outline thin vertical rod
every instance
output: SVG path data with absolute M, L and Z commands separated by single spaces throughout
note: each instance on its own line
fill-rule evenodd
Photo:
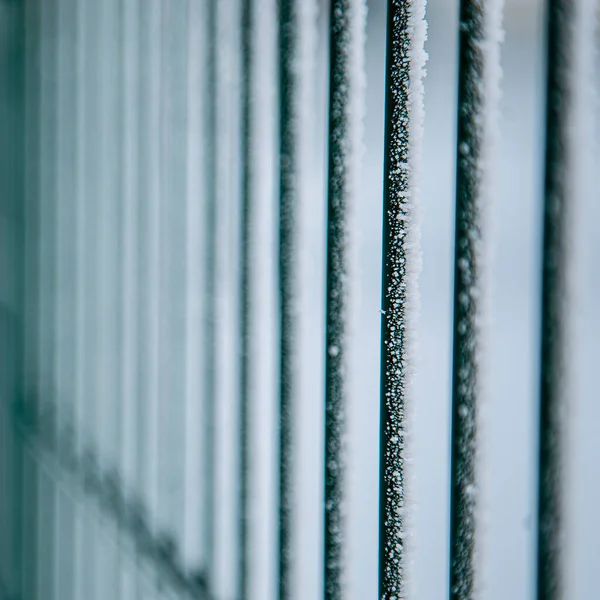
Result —
M 482 385 L 481 373 L 482 351 L 480 325 L 484 300 L 482 251 L 485 235 L 483 228 L 483 167 L 489 112 L 492 108 L 486 96 L 489 57 L 487 48 L 494 42 L 488 38 L 488 21 L 491 9 L 490 4 L 476 0 L 461 0 L 460 10 L 458 117 L 454 285 L 451 458 L 450 523 L 450 597 L 454 600 L 466 600 L 473 597 L 476 581 L 476 516 L 478 485 L 477 475 L 478 415 Z
M 253 217 L 252 178 L 252 72 L 253 4 L 252 0 L 242 0 L 242 7 L 242 109 L 242 204 L 241 227 L 241 272 L 240 305 L 241 360 L 240 371 L 240 403 L 239 512 L 239 543 L 238 600 L 245 600 L 248 596 L 249 538 L 249 504 L 248 500 L 250 471 L 249 406 L 251 399 L 251 346 L 252 292 L 251 283 L 252 247 L 251 236 Z
M 160 368 L 161 348 L 160 344 L 161 302 L 159 274 L 159 263 L 162 231 L 160 217 L 160 198 L 162 151 L 160 144 L 160 118 L 163 95 L 161 84 L 161 49 L 163 41 L 159 35 L 162 16 L 162 3 L 158 0 L 148 0 L 138 4 L 139 33 L 138 40 L 140 56 L 139 72 L 140 104 L 138 112 L 139 164 L 137 176 L 138 206 L 138 248 L 140 301 L 137 340 L 139 356 L 136 413 L 138 421 L 137 450 L 137 479 L 136 484 L 149 506 L 148 522 L 152 530 L 156 523 L 158 493 L 157 440 L 160 428 L 159 415 L 161 372 Z M 142 587 L 141 578 L 138 593 L 153 600 L 157 596 L 154 588 Z
M 55 245 L 57 298 L 53 316 L 57 335 L 54 350 L 56 355 L 55 378 L 58 393 L 55 402 L 56 415 L 55 432 L 58 449 L 67 449 L 70 443 L 63 424 L 70 420 L 74 407 L 74 329 L 70 323 L 75 310 L 76 237 L 75 233 L 76 135 L 73 117 L 76 105 L 76 76 L 75 29 L 73 19 L 76 10 L 72 0 L 60 0 L 56 6 L 57 33 L 56 76 L 57 88 L 56 111 L 57 135 L 56 158 L 56 232 Z M 75 531 L 73 514 L 76 509 L 72 499 L 59 490 L 56 511 L 56 527 L 60 541 L 56 558 L 57 571 L 56 596 L 67 600 L 75 596 L 73 566 L 76 559 L 74 552 Z
M 217 134 L 216 124 L 217 112 L 217 54 L 218 0 L 208 0 L 207 31 L 208 36 L 207 65 L 206 141 L 208 150 L 206 154 L 206 172 L 205 261 L 204 267 L 205 277 L 204 326 L 204 438 L 204 459 L 203 480 L 205 488 L 203 524 L 206 565 L 206 579 L 210 590 L 215 568 L 215 477 L 216 381 L 216 349 L 217 235 L 217 193 L 216 170 Z
M 40 222 L 39 240 L 40 262 L 39 349 L 41 412 L 40 417 L 53 424 L 53 414 L 50 408 L 54 401 L 53 377 L 55 362 L 55 335 L 53 319 L 56 265 L 54 254 L 55 201 L 52 192 L 55 188 L 54 158 L 56 154 L 56 124 L 54 118 L 56 98 L 55 80 L 56 52 L 55 42 L 57 7 L 54 1 L 40 2 L 41 47 L 40 84 L 41 105 L 40 112 L 40 148 L 39 177 L 40 181 L 39 214 Z M 38 580 L 41 593 L 54 600 L 57 580 L 53 558 L 56 554 L 56 533 L 55 512 L 57 504 L 57 487 L 48 477 L 40 473 L 39 514 L 40 532 L 37 559 L 40 566 Z
M 337 600 L 342 598 L 344 516 L 343 510 L 345 459 L 343 449 L 348 386 L 347 357 L 348 301 L 350 287 L 349 268 L 350 256 L 348 219 L 355 174 L 353 170 L 353 152 L 357 151 L 355 144 L 355 130 L 358 116 L 352 114 L 355 94 L 363 92 L 355 87 L 357 74 L 353 71 L 356 52 L 355 45 L 362 43 L 357 35 L 356 22 L 361 6 L 360 0 L 335 0 L 331 3 L 330 24 L 329 148 L 328 171 L 327 256 L 326 307 L 325 401 L 324 562 L 324 599 Z
M 557 600 L 564 597 L 563 565 L 561 561 L 564 527 L 562 498 L 563 474 L 561 470 L 564 437 L 561 414 L 565 399 L 563 393 L 564 359 L 564 347 L 566 336 L 566 319 L 562 308 L 566 290 L 567 268 L 567 230 L 566 221 L 569 213 L 567 184 L 568 134 L 571 100 L 569 85 L 569 52 L 572 48 L 573 28 L 577 3 L 565 0 L 549 0 L 547 8 L 547 66 L 546 131 L 542 276 L 541 372 L 540 407 L 538 526 L 537 567 L 537 600 Z
M 25 67 L 24 98 L 25 102 L 24 124 L 25 128 L 23 165 L 24 169 L 24 252 L 25 268 L 24 291 L 24 323 L 23 397 L 25 414 L 31 419 L 38 413 L 39 399 L 36 388 L 39 375 L 39 323 L 36 317 L 39 313 L 40 297 L 40 255 L 39 248 L 40 226 L 39 211 L 40 109 L 41 103 L 40 92 L 40 2 L 29 2 L 24 5 Z M 26 464 L 23 514 L 27 514 L 28 518 L 23 529 L 24 539 L 22 549 L 23 582 L 22 597 L 31 599 L 36 595 L 39 567 L 37 556 L 39 523 L 37 514 L 39 481 L 37 466 L 30 454 L 26 453 Z
M 295 236 L 296 214 L 298 197 L 296 180 L 298 159 L 297 144 L 298 137 L 297 126 L 296 94 L 299 86 L 298 77 L 294 63 L 297 57 L 299 0 L 279 0 L 280 102 L 280 166 L 279 249 L 280 355 L 279 424 L 278 555 L 278 600 L 287 600 L 291 597 L 292 545 L 293 435 L 293 410 L 295 377 L 294 368 L 294 350 L 296 327 L 296 320 L 294 308 L 295 296 L 295 272 L 297 246 Z
M 414 196 L 414 178 L 418 175 L 417 162 L 420 157 L 420 141 L 422 125 L 422 102 L 425 55 L 423 47 L 425 39 L 424 3 L 419 1 L 388 0 L 387 20 L 386 83 L 383 227 L 380 433 L 379 598 L 407 598 L 406 547 L 407 529 L 407 492 L 406 454 L 407 414 L 410 402 L 409 371 L 412 362 L 410 318 L 418 303 L 417 277 L 420 261 L 418 241 L 414 239 L 417 200 Z
M 14 406 L 21 400 L 23 388 L 23 347 L 25 320 L 23 289 L 24 283 L 24 221 L 26 216 L 24 192 L 25 158 L 25 53 L 24 6 L 22 2 L 3 7 L 4 27 L 4 52 L 2 70 L 3 80 L 0 141 L 4 175 L 1 185 L 3 193 L 2 200 L 3 216 L 13 233 L 12 239 L 4 242 L 12 261 L 9 268 L 4 270 L 5 277 L 0 286 L 12 288 L 14 295 L 12 300 L 2 304 L 0 314 L 2 335 L 1 350 L 0 382 L 2 397 L 0 409 L 4 422 L 0 427 L 6 435 L 0 443 L 5 452 L 0 458 L 5 464 L 3 491 L 3 527 L 6 537 L 0 544 L 6 552 L 4 568 L 7 579 L 3 583 L 9 590 L 0 590 L 7 597 L 23 597 L 23 543 L 22 532 L 30 515 L 25 514 L 26 499 L 23 493 L 24 477 L 24 457 L 22 440 L 13 426 L 11 415 Z

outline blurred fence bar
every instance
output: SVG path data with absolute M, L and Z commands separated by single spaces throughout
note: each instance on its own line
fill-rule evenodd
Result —
M 297 187 L 299 168 L 298 130 L 299 124 L 297 97 L 301 83 L 299 69 L 300 39 L 302 21 L 299 14 L 301 10 L 301 0 L 281 0 L 278 4 L 279 16 L 279 70 L 280 117 L 279 238 L 279 309 L 280 313 L 279 386 L 279 463 L 278 518 L 278 600 L 288 600 L 292 597 L 293 495 L 293 415 L 297 386 L 296 371 L 297 309 L 297 243 L 296 236 L 298 204 L 300 200 Z
M 215 563 L 216 513 L 215 507 L 216 467 L 216 455 L 217 329 L 218 209 L 217 186 L 217 132 L 218 100 L 217 89 L 218 67 L 217 63 L 218 41 L 218 0 L 206 0 L 204 16 L 207 22 L 203 31 L 207 41 L 205 93 L 206 99 L 204 130 L 207 150 L 203 155 L 204 160 L 205 188 L 204 241 L 203 245 L 204 261 L 203 362 L 202 375 L 203 379 L 204 417 L 203 473 L 204 493 L 203 525 L 207 578 L 214 572 Z
M 593 121 L 588 113 L 597 102 L 590 93 L 594 84 L 593 54 L 597 54 L 599 5 L 592 0 L 571 1 L 549 0 L 546 4 L 546 111 L 542 273 L 541 348 L 538 512 L 537 529 L 537 599 L 542 600 L 557 600 L 570 597 L 573 582 L 568 580 L 569 549 L 572 545 L 572 533 L 569 529 L 571 484 L 569 463 L 572 459 L 572 451 L 568 443 L 573 415 L 579 402 L 575 363 L 581 355 L 575 346 L 581 317 L 577 313 L 581 304 L 580 292 L 576 279 L 579 261 L 585 260 L 579 239 L 585 228 L 585 212 L 598 197 L 586 198 L 585 179 L 596 174 L 586 172 L 592 167 L 587 156 L 590 149 L 587 143 L 593 133 Z
M 479 450 L 482 442 L 478 434 L 481 407 L 486 395 L 485 381 L 486 349 L 485 341 L 488 294 L 489 264 L 487 249 L 489 245 L 486 217 L 491 200 L 490 193 L 491 172 L 494 168 L 492 153 L 495 141 L 495 124 L 500 74 L 499 59 L 499 46 L 501 31 L 501 4 L 497 2 L 481 2 L 477 0 L 462 0 L 460 6 L 456 199 L 455 231 L 452 393 L 450 543 L 450 599 L 467 600 L 480 592 L 482 581 L 478 550 L 481 539 L 478 523 L 482 488 L 480 478 Z
M 344 527 L 343 501 L 345 494 L 344 482 L 345 462 L 344 444 L 346 415 L 350 385 L 349 360 L 350 303 L 352 299 L 352 233 L 352 217 L 359 180 L 362 123 L 363 47 L 366 8 L 361 0 L 332 0 L 331 5 L 330 38 L 329 136 L 327 251 L 325 387 L 325 436 L 324 599 L 329 600 L 343 599 Z
M 251 353 L 252 311 L 252 275 L 253 253 L 251 238 L 254 221 L 254 200 L 252 190 L 252 136 L 254 132 L 252 119 L 253 97 L 253 41 L 255 14 L 255 2 L 251 0 L 242 0 L 242 21 L 241 25 L 242 45 L 242 95 L 242 188 L 240 268 L 241 272 L 240 293 L 240 343 L 241 355 L 240 374 L 239 441 L 240 445 L 239 466 L 239 562 L 237 599 L 244 600 L 248 597 L 249 545 L 249 530 L 250 522 L 249 493 L 251 456 L 250 431 L 250 404 L 252 400 L 251 383 L 252 358 Z
M 2 28 L 0 71 L 0 180 L 0 597 L 13 598 L 18 594 L 26 574 L 28 550 L 23 543 L 22 531 L 28 526 L 26 509 L 32 510 L 31 499 L 24 496 L 25 455 L 20 439 L 11 425 L 14 406 L 23 396 L 23 330 L 25 325 L 23 264 L 25 235 L 24 184 L 24 159 L 26 148 L 24 143 L 25 91 L 24 67 L 25 55 L 24 16 L 22 8 L 19 4 L 2 2 L 0 6 L 0 21 Z
M 567 165 L 569 111 L 572 107 L 569 74 L 571 63 L 572 41 L 576 3 L 550 0 L 547 5 L 547 94 L 544 228 L 543 253 L 541 357 L 539 476 L 537 576 L 537 596 L 539 600 L 557 600 L 564 597 L 564 570 L 561 561 L 563 538 L 563 475 L 562 471 L 564 432 L 564 362 L 565 324 L 564 305 L 567 249 L 566 244 L 567 225 L 565 221 L 569 207 Z

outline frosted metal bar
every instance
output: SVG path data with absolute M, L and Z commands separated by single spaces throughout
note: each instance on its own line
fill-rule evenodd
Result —
M 159 0 L 147 0 L 138 4 L 140 69 L 139 75 L 140 95 L 138 133 L 139 137 L 138 234 L 139 285 L 141 300 L 139 309 L 138 346 L 140 365 L 139 369 L 137 417 L 139 426 L 137 455 L 139 463 L 136 486 L 148 511 L 147 520 L 151 531 L 155 532 L 158 507 L 158 452 L 160 388 L 162 371 L 160 329 L 161 315 L 160 270 L 161 224 L 160 218 L 162 161 L 161 134 L 161 54 L 162 50 L 161 25 L 163 3 Z M 150 588 L 146 585 L 138 589 L 139 597 L 153 600 L 159 597 L 155 587 Z
M 542 272 L 540 416 L 537 542 L 537 600 L 562 600 L 567 598 L 566 564 L 567 494 L 567 472 L 565 468 L 567 453 L 568 402 L 575 400 L 572 356 L 576 354 L 571 342 L 578 327 L 570 312 L 576 304 L 569 302 L 573 297 L 575 265 L 573 259 L 579 250 L 575 239 L 574 224 L 582 224 L 576 208 L 584 201 L 586 158 L 577 154 L 586 152 L 586 138 L 591 132 L 581 130 L 590 123 L 582 124 L 587 108 L 580 103 L 593 84 L 589 72 L 582 77 L 583 65 L 593 57 L 593 21 L 597 14 L 597 3 L 585 1 L 548 0 L 546 8 L 547 77 L 546 86 L 546 125 Z
M 122 259 L 122 239 L 120 233 L 120 174 L 122 166 L 120 139 L 122 128 L 122 105 L 118 87 L 122 65 L 120 58 L 119 11 L 118 0 L 106 0 L 99 4 L 98 21 L 95 25 L 99 36 L 98 85 L 97 89 L 99 133 L 95 141 L 98 149 L 96 171 L 98 176 L 97 191 L 97 210 L 96 273 L 98 289 L 98 358 L 96 366 L 98 375 L 97 387 L 98 397 L 97 446 L 99 463 L 116 468 L 121 450 L 122 434 L 120 412 L 122 401 L 120 394 L 122 371 L 121 345 L 119 340 L 121 327 L 119 267 Z M 121 560 L 118 549 L 110 540 L 118 533 L 113 525 L 97 521 L 98 533 L 97 548 L 99 552 L 98 563 L 101 578 L 97 583 L 98 596 L 120 599 Z M 101 474 L 106 480 L 115 479 L 121 475 L 106 469 Z
M 216 525 L 215 495 L 216 485 L 215 463 L 216 457 L 216 393 L 217 347 L 216 332 L 217 310 L 217 180 L 217 132 L 216 128 L 217 112 L 217 66 L 218 0 L 207 0 L 207 19 L 206 98 L 206 109 L 205 132 L 207 150 L 204 155 L 206 179 L 204 247 L 204 279 L 205 283 L 204 300 L 204 363 L 203 367 L 204 435 L 203 465 L 204 505 L 203 524 L 204 538 L 204 551 L 206 558 L 205 572 L 209 585 L 214 575 L 216 562 L 215 549 Z
M 136 410 L 138 391 L 139 354 L 137 345 L 138 333 L 137 311 L 141 301 L 138 275 L 138 254 L 139 222 L 138 215 L 140 200 L 138 196 L 139 156 L 138 110 L 140 102 L 139 91 L 139 35 L 138 0 L 128 0 L 121 3 L 119 14 L 119 34 L 121 41 L 119 59 L 122 63 L 119 84 L 123 104 L 121 150 L 122 154 L 120 218 L 120 233 L 123 244 L 122 260 L 119 274 L 121 291 L 120 306 L 122 325 L 120 334 L 123 356 L 121 388 L 120 392 L 123 400 L 121 405 L 122 449 L 119 469 L 122 477 L 123 493 L 136 489 L 137 469 L 137 439 L 140 433 Z M 136 562 L 124 561 L 121 583 L 121 596 L 126 600 L 138 598 L 140 578 Z
M 185 441 L 185 363 L 186 329 L 185 315 L 186 303 L 186 234 L 187 152 L 187 62 L 188 40 L 187 24 L 188 0 L 173 0 L 162 3 L 160 23 L 161 51 L 159 73 L 161 83 L 160 116 L 158 135 L 161 148 L 159 214 L 160 227 L 159 250 L 159 312 L 160 376 L 158 400 L 158 443 L 157 461 L 158 479 L 157 530 L 162 538 L 165 555 L 177 549 L 183 536 Z M 171 560 L 178 561 L 181 557 L 173 556 Z M 159 573 L 159 582 L 164 576 Z
M 485 313 L 487 298 L 485 251 L 487 242 L 485 214 L 490 197 L 489 178 L 492 167 L 490 156 L 494 142 L 496 105 L 499 83 L 499 45 L 501 34 L 501 3 L 496 1 L 462 0 L 460 11 L 456 204 L 455 229 L 453 343 L 450 520 L 450 597 L 454 600 L 466 600 L 472 598 L 478 585 L 480 573 L 477 552 L 480 485 L 478 457 L 479 453 L 478 422 L 480 405 L 484 398 L 483 366 L 486 350 L 483 344 Z
M 329 143 L 328 174 L 326 319 L 325 401 L 324 570 L 324 597 L 328 600 L 337 600 L 343 597 L 343 570 L 344 518 L 342 504 L 345 493 L 344 483 L 345 461 L 343 442 L 349 386 L 349 348 L 347 340 L 349 326 L 352 276 L 350 215 L 354 198 L 357 192 L 362 120 L 363 66 L 362 58 L 365 8 L 361 0 L 335 0 L 331 3 L 330 30 Z
M 39 394 L 41 418 L 53 425 L 53 414 L 49 408 L 53 404 L 54 378 L 55 337 L 53 315 L 55 284 L 54 236 L 55 230 L 54 200 L 52 193 L 55 187 L 54 166 L 56 131 L 55 114 L 56 80 L 56 24 L 57 8 L 54 0 L 40 3 L 40 94 L 41 98 L 40 117 L 39 208 L 40 298 L 38 319 L 39 335 L 39 360 L 40 374 L 39 387 L 35 392 Z M 38 502 L 38 521 L 40 525 L 36 560 L 39 566 L 39 586 L 36 592 L 39 599 L 55 600 L 56 571 L 52 560 L 56 553 L 55 524 L 56 488 L 51 479 L 40 472 Z
M 423 107 L 424 43 L 425 39 L 424 2 L 418 1 L 389 0 L 387 17 L 387 53 L 385 129 L 383 239 L 380 452 L 379 549 L 379 595 L 380 599 L 408 597 L 408 581 L 409 509 L 410 487 L 407 482 L 407 434 L 410 424 L 412 370 L 414 366 L 413 345 L 415 313 L 418 309 L 417 278 L 421 259 L 418 238 L 418 181 L 422 131 Z
M 248 596 L 249 552 L 249 518 L 250 444 L 249 434 L 250 430 L 251 374 L 252 362 L 251 353 L 252 305 L 252 244 L 251 239 L 254 209 L 252 190 L 252 105 L 253 32 L 254 22 L 252 0 L 242 0 L 242 21 L 241 26 L 242 44 L 241 55 L 242 65 L 241 114 L 242 174 L 241 253 L 240 312 L 241 361 L 240 368 L 239 445 L 239 559 L 237 599 L 245 600 Z
M 55 7 L 57 26 L 56 85 L 57 89 L 56 122 L 56 189 L 56 226 L 55 245 L 56 267 L 56 301 L 53 318 L 56 330 L 54 375 L 56 398 L 56 413 L 55 432 L 57 447 L 65 451 L 74 443 L 70 432 L 63 431 L 62 423 L 65 419 L 70 420 L 74 408 L 75 392 L 74 382 L 75 344 L 74 328 L 71 321 L 75 312 L 76 235 L 75 230 L 75 193 L 76 175 L 75 162 L 76 156 L 74 115 L 76 96 L 76 77 L 75 29 L 74 24 L 75 4 L 73 0 L 57 0 Z M 56 597 L 70 600 L 75 597 L 73 570 L 75 557 L 74 552 L 75 533 L 73 516 L 75 508 L 70 498 L 63 491 L 57 490 L 56 527 L 57 545 L 55 558 L 56 564 Z
M 25 247 L 24 312 L 24 366 L 23 397 L 24 409 L 28 415 L 37 415 L 39 404 L 38 390 L 39 374 L 39 344 L 40 266 L 39 233 L 41 224 L 39 216 L 40 104 L 41 100 L 39 71 L 41 58 L 40 53 L 40 10 L 39 1 L 25 3 L 25 153 L 27 157 L 25 164 L 25 196 L 24 243 Z M 25 452 L 26 468 L 24 490 L 25 505 L 23 509 L 28 517 L 23 533 L 23 566 L 22 597 L 35 599 L 38 582 L 39 564 L 37 560 L 39 535 L 38 504 L 39 475 L 36 463 L 30 453 Z
M 0 66 L 0 251 L 1 261 L 0 276 L 0 512 L 0 594 L 7 598 L 21 597 L 22 569 L 21 560 L 25 557 L 21 548 L 22 540 L 21 531 L 29 515 L 23 513 L 23 458 L 21 441 L 12 426 L 12 414 L 15 403 L 22 393 L 22 330 L 24 322 L 22 295 L 23 256 L 22 251 L 24 204 L 22 195 L 24 154 L 23 135 L 23 45 L 23 2 L 0 4 L 0 21 L 2 25 L 2 60 Z
M 293 450 L 293 427 L 295 327 L 296 323 L 294 308 L 295 295 L 294 276 L 297 249 L 295 228 L 298 197 L 295 179 L 297 172 L 297 142 L 295 96 L 298 90 L 298 78 L 294 62 L 297 57 L 298 31 L 298 2 L 294 0 L 279 0 L 280 102 L 280 174 L 279 235 L 279 275 L 280 329 L 279 433 L 278 546 L 278 600 L 288 600 L 291 596 L 292 554 Z

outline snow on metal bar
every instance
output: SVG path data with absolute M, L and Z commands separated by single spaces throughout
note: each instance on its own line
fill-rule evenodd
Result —
M 485 354 L 484 335 L 487 296 L 486 273 L 486 258 L 487 239 L 485 213 L 490 201 L 492 163 L 491 154 L 494 148 L 500 75 L 499 56 L 502 4 L 501 0 L 462 0 L 460 9 L 457 183 L 456 197 L 453 370 L 452 399 L 450 557 L 450 597 L 454 600 L 474 599 L 480 586 L 477 550 L 477 524 L 479 520 L 481 483 L 479 475 L 478 429 L 481 404 L 484 399 Z
M 215 571 L 216 520 L 215 499 L 216 477 L 215 469 L 216 451 L 215 431 L 216 427 L 216 404 L 217 304 L 217 166 L 216 162 L 217 146 L 216 120 L 217 116 L 217 50 L 218 0 L 207 0 L 207 24 L 205 29 L 207 36 L 206 83 L 206 119 L 204 123 L 207 149 L 205 153 L 206 192 L 205 201 L 206 206 L 205 221 L 204 274 L 205 284 L 204 307 L 204 357 L 203 380 L 204 419 L 203 480 L 205 486 L 203 524 L 205 553 L 207 562 L 205 571 L 212 576 Z
M 423 117 L 423 80 L 426 57 L 424 46 L 426 36 L 425 3 L 420 0 L 410 2 L 391 0 L 388 4 L 384 205 L 383 221 L 382 333 L 380 443 L 380 528 L 379 597 L 388 600 L 408 597 L 408 587 L 406 547 L 408 542 L 407 481 L 406 446 L 411 396 L 411 372 L 413 368 L 414 322 L 419 309 L 417 281 L 421 261 L 418 222 L 419 183 Z
M 40 128 L 38 141 L 39 145 L 39 211 L 36 215 L 39 219 L 39 312 L 37 316 L 38 325 L 39 377 L 38 387 L 45 400 L 53 399 L 56 337 L 53 318 L 55 302 L 55 273 L 56 265 L 54 251 L 55 198 L 53 193 L 56 188 L 54 165 L 57 135 L 54 116 L 56 108 L 56 82 L 54 77 L 56 66 L 56 21 L 58 14 L 54 0 L 40 4 L 40 14 L 40 71 L 45 77 L 40 76 L 40 101 L 39 110 Z M 58 542 L 56 538 L 55 515 L 57 491 L 53 483 L 46 478 L 40 477 L 38 484 L 38 507 L 37 558 L 39 562 L 37 574 L 39 588 L 47 590 L 49 599 L 53 600 L 56 577 L 53 560 L 48 557 L 55 557 Z
M 70 325 L 75 309 L 76 298 L 75 291 L 76 251 L 75 238 L 72 234 L 75 226 L 76 180 L 76 130 L 73 124 L 76 97 L 76 62 L 74 17 L 76 13 L 73 0 L 59 0 L 55 6 L 57 28 L 56 51 L 56 71 L 55 75 L 57 86 L 56 109 L 55 115 L 57 131 L 55 155 L 56 187 L 55 255 L 56 259 L 56 303 L 54 309 L 54 326 L 56 330 L 54 379 L 59 395 L 56 406 L 58 416 L 72 413 L 75 407 L 74 367 L 75 359 L 75 330 Z M 55 559 L 56 581 L 55 593 L 57 597 L 70 600 L 76 597 L 73 576 L 75 531 L 74 506 L 71 500 L 62 493 L 58 493 L 54 516 L 58 540 Z
M 364 36 L 366 9 L 363 0 L 333 0 L 331 7 L 329 130 L 328 219 L 327 230 L 327 283 L 325 401 L 325 474 L 324 597 L 329 600 L 343 598 L 343 540 L 344 460 L 343 444 L 348 387 L 348 329 L 351 297 L 351 216 L 359 182 L 364 90 Z
M 566 465 L 569 458 L 569 415 L 574 414 L 571 405 L 577 398 L 577 353 L 578 307 L 580 300 L 581 265 L 586 263 L 584 208 L 585 202 L 594 202 L 586 188 L 586 182 L 591 180 L 590 141 L 594 128 L 590 116 L 593 104 L 592 95 L 596 3 L 592 0 L 580 0 L 573 2 L 550 0 L 547 10 L 547 71 L 544 230 L 543 235 L 540 418 L 537 575 L 537 599 L 542 600 L 563 600 L 570 596 L 567 578 L 569 494 L 570 485 Z
M 237 599 L 244 600 L 248 595 L 249 551 L 249 472 L 250 465 L 249 418 L 251 391 L 251 330 L 252 308 L 251 295 L 252 253 L 251 234 L 253 222 L 252 173 L 252 146 L 251 142 L 253 42 L 253 0 L 242 0 L 242 145 L 242 185 L 241 250 L 240 315 L 240 344 L 241 342 L 239 429 L 240 440 L 239 475 L 239 563 Z
M 298 207 L 301 200 L 299 176 L 301 151 L 299 142 L 302 127 L 299 100 L 306 75 L 302 70 L 302 44 L 306 35 L 305 11 L 310 3 L 305 0 L 279 0 L 279 43 L 280 143 L 279 258 L 280 361 L 279 402 L 280 419 L 279 444 L 278 533 L 278 600 L 286 600 L 291 597 L 292 566 L 293 490 L 293 417 L 296 392 L 297 298 L 296 279 L 298 245 L 297 241 Z

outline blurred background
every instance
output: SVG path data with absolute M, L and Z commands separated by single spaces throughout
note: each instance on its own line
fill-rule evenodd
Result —
M 240 129 L 240 17 L 238 0 L 218 0 L 215 88 L 208 88 L 207 8 L 202 0 L 0 1 L 0 186 L 0 303 L 2 311 L 3 400 L 20 393 L 40 410 L 54 405 L 53 428 L 72 423 L 79 452 L 93 447 L 98 464 L 116 474 L 127 496 L 141 496 L 153 534 L 166 532 L 178 545 L 181 563 L 191 570 L 211 564 L 215 599 L 233 600 L 237 565 L 237 483 L 239 331 Z M 495 199 L 492 207 L 492 311 L 489 332 L 490 389 L 482 447 L 488 479 L 484 544 L 488 600 L 523 600 L 534 597 L 540 294 L 540 265 L 545 102 L 544 1 L 505 0 L 502 93 Z M 421 206 L 423 259 L 413 459 L 417 500 L 414 566 L 419 600 L 438 600 L 448 593 L 448 547 L 452 284 L 456 135 L 458 0 L 429 0 Z M 122 527 L 98 507 L 42 446 L 15 455 L 10 401 L 0 414 L 2 465 L 0 496 L 0 600 L 7 600 L 22 585 L 23 599 L 62 600 L 178 597 L 160 587 L 161 574 L 140 562 Z M 295 462 L 296 503 L 294 597 L 305 600 L 322 595 L 323 400 L 328 34 L 328 2 L 305 3 L 308 26 L 301 64 L 308 129 L 303 132 L 298 266 L 299 370 Z M 356 308 L 348 439 L 347 554 L 348 599 L 377 597 L 379 380 L 385 40 L 386 1 L 369 0 L 366 30 L 366 101 L 362 182 L 356 212 Z M 251 415 L 251 598 L 276 597 L 277 347 L 277 36 L 274 0 L 256 0 L 253 84 L 253 353 Z M 600 397 L 595 376 L 600 353 L 600 200 L 598 182 L 591 176 L 584 186 L 585 214 L 577 234 L 584 240 L 577 280 L 577 384 L 569 410 L 574 414 L 569 477 L 571 544 L 568 551 L 570 598 L 596 600 L 600 558 L 600 435 Z M 214 165 L 217 218 L 216 410 L 214 516 L 216 536 L 212 563 L 205 541 L 206 465 L 203 459 L 206 414 L 204 329 L 207 180 Z M 208 145 L 207 104 L 216 97 L 216 145 Z M 597 157 L 600 132 L 596 92 L 593 156 Z M 23 372 L 24 389 L 9 373 Z M 593 89 L 600 90 L 597 56 Z M 16 478 L 18 460 L 24 477 Z

